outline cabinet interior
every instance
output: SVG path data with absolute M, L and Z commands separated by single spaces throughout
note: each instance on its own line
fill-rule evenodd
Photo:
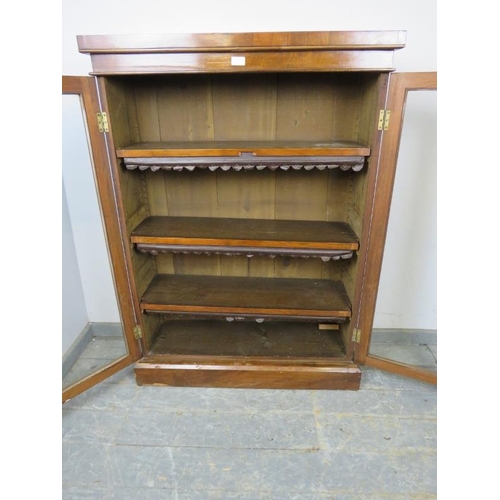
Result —
M 206 148 L 221 148 L 226 141 L 252 141 L 256 143 L 353 141 L 371 149 L 381 84 L 380 74 L 367 72 L 327 73 L 299 73 L 135 75 L 103 78 L 116 150 L 140 143 L 182 142 L 189 156 L 190 143 L 204 143 Z M 203 169 L 193 171 L 127 170 L 118 157 L 119 179 L 128 240 L 137 226 L 151 216 L 312 221 L 336 221 L 348 223 L 360 242 L 365 236 L 364 222 L 366 191 L 370 160 L 367 155 L 363 170 L 326 169 L 214 171 Z M 176 354 L 267 356 L 308 358 L 344 358 L 348 337 L 349 318 L 343 318 L 324 327 L 322 321 L 303 318 L 258 322 L 220 318 L 179 316 L 142 311 L 144 342 L 151 355 Z M 155 255 L 140 253 L 132 244 L 133 279 L 140 299 L 158 275 L 179 275 L 292 279 L 329 280 L 343 284 L 348 297 L 353 301 L 359 264 L 356 251 L 351 258 L 325 261 L 320 258 L 284 255 L 229 255 L 159 252 Z

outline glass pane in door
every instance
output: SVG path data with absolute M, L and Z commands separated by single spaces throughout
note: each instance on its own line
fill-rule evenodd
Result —
M 437 92 L 433 90 L 408 91 L 393 196 L 371 340 L 368 354 L 433 372 L 437 372 L 437 327 L 436 254 L 437 202 L 436 197 L 437 157 Z
M 128 354 L 121 321 L 94 179 L 84 117 L 79 95 L 62 95 L 63 118 L 62 195 L 62 354 L 62 384 L 64 389 L 122 358 Z

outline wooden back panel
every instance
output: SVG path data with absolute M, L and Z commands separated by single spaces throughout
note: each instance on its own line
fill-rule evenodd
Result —
M 361 142 L 368 147 L 372 146 L 381 89 L 379 75 L 372 73 L 303 73 L 287 74 L 268 73 L 251 75 L 231 74 L 207 75 L 163 75 L 115 77 L 106 78 L 108 91 L 114 97 L 109 99 L 116 148 L 137 142 L 157 141 L 306 140 L 323 141 L 336 139 Z M 128 172 L 123 169 L 121 181 L 127 203 L 127 227 L 130 233 L 146 214 L 156 215 L 317 220 L 339 220 L 349 222 L 359 237 L 363 237 L 363 225 L 369 172 L 366 168 L 360 172 L 333 170 L 262 171 Z M 224 256 L 170 254 L 166 253 L 155 257 L 135 256 L 134 266 L 141 294 L 155 273 L 237 276 L 324 278 L 344 280 L 350 298 L 355 296 L 360 260 L 323 262 L 319 259 Z M 343 325 L 344 342 L 349 343 L 350 330 Z
M 115 144 L 120 146 L 139 141 L 304 140 L 361 140 L 370 146 L 375 111 L 372 103 L 377 100 L 377 75 L 368 73 L 322 73 L 233 75 L 163 75 L 108 78 L 114 93 L 121 96 L 111 110 L 113 125 L 115 116 L 120 120 L 120 128 L 114 126 Z M 131 173 L 137 178 L 144 177 L 129 190 L 141 190 L 141 197 L 147 196 L 147 206 L 151 215 L 184 215 L 319 220 L 345 220 L 351 223 L 357 232 L 361 232 L 366 185 L 364 173 L 335 171 L 220 172 L 163 172 Z M 243 275 L 254 274 L 291 276 L 298 273 L 304 276 L 321 277 L 325 267 L 321 262 L 297 260 L 292 264 L 288 260 L 278 259 L 272 263 L 261 261 L 255 267 L 239 257 L 210 257 L 194 260 L 190 257 L 162 255 L 158 260 L 162 272 L 199 272 Z M 132 217 L 130 226 L 136 223 L 136 217 Z

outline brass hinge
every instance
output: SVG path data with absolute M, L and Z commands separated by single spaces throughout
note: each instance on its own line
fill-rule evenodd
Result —
M 109 132 L 108 120 L 106 112 L 101 112 L 103 113 L 97 113 L 97 120 L 99 132 L 103 133 L 104 132 Z
M 138 325 L 137 325 L 133 328 L 134 338 L 137 339 L 141 339 L 142 337 L 142 328 Z
M 379 114 L 378 129 L 379 130 L 388 130 L 389 126 L 391 111 L 389 110 L 380 110 Z
M 358 343 L 360 342 L 361 334 L 361 330 L 356 328 L 354 329 L 353 330 L 352 341 Z

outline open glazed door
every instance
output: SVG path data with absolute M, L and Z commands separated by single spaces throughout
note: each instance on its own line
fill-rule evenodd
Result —
M 415 96 L 415 91 L 437 91 L 437 73 L 431 71 L 425 73 L 395 73 L 391 75 L 386 110 L 381 113 L 380 126 L 383 132 L 379 171 L 377 175 L 374 206 L 371 219 L 365 276 L 365 282 L 361 299 L 361 313 L 358 326 L 360 334 L 360 340 L 355 352 L 355 360 L 360 363 L 432 383 L 437 383 L 437 364 L 424 359 L 416 350 L 417 346 L 427 349 L 424 354 L 435 361 L 436 337 L 435 332 L 425 331 L 418 331 L 416 341 L 410 340 L 412 331 L 401 332 L 403 337 L 396 338 L 389 329 L 381 332 L 386 338 L 376 339 L 379 330 L 374 328 L 374 320 L 376 313 L 377 298 L 383 265 L 384 252 L 393 190 L 396 177 L 396 163 L 401 159 L 400 148 L 408 96 Z M 431 274 L 431 280 L 435 280 L 431 266 L 425 267 L 426 263 L 418 255 L 418 247 L 409 243 L 403 257 L 408 263 L 414 254 L 417 267 L 422 265 L 420 274 Z M 419 210 L 425 209 L 426 200 L 420 199 L 410 208 L 409 215 L 403 221 L 409 233 L 417 231 L 409 218 Z M 425 183 L 426 179 L 432 183 L 431 177 L 435 172 L 428 172 L 423 168 L 416 173 L 413 182 Z M 390 300 L 397 301 L 412 284 L 403 281 L 402 290 L 392 289 Z M 429 148 L 426 142 L 413 155 L 424 152 Z M 379 344 L 385 342 L 386 349 L 380 349 Z M 393 207 L 393 215 L 402 215 Z M 434 130 L 435 120 L 428 129 Z M 435 92 L 426 97 L 435 98 Z M 424 157 L 421 164 L 426 164 Z M 396 192 L 399 188 L 396 181 Z M 435 339 L 429 341 L 429 336 Z
M 62 172 L 63 176 L 62 225 L 63 280 L 62 357 L 62 398 L 63 402 L 77 395 L 137 360 L 141 355 L 138 324 L 131 294 L 125 249 L 121 235 L 119 199 L 116 192 L 114 175 L 109 163 L 106 142 L 106 124 L 100 111 L 95 79 L 91 77 L 76 77 L 62 76 L 63 140 Z

